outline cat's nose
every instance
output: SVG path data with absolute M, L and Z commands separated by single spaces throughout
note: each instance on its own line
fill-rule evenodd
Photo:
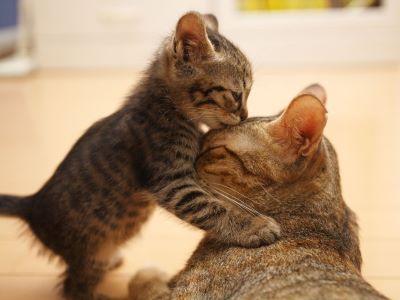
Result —
M 247 109 L 242 109 L 240 114 L 240 118 L 242 122 L 243 121 L 247 119 L 248 117 L 248 113 Z

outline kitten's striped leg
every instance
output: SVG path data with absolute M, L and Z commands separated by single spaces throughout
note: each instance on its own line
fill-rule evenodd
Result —
M 159 188 L 157 193 L 161 206 L 165 208 L 172 213 L 181 219 L 201 229 L 206 230 L 211 237 L 228 244 L 246 247 L 256 247 L 274 242 L 280 235 L 280 227 L 273 218 L 262 216 L 255 216 L 238 208 L 233 208 L 222 201 L 212 196 L 201 187 L 194 178 L 194 173 L 182 172 L 166 176 L 171 180 L 163 181 L 162 188 Z

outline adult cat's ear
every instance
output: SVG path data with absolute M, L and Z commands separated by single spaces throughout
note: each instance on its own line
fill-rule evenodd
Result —
M 315 83 L 308 86 L 299 93 L 298 95 L 310 94 L 315 96 L 317 98 L 325 105 L 326 105 L 327 97 L 324 87 L 317 83 Z
M 326 114 L 327 112 L 324 106 L 318 98 L 310 94 L 304 94 L 295 98 L 281 116 L 276 120 L 271 123 L 271 135 L 281 144 L 287 147 L 290 153 L 294 153 L 298 156 L 310 156 L 315 152 L 319 145 L 327 119 Z
M 218 32 L 219 25 L 218 20 L 215 15 L 211 14 L 203 14 L 204 22 L 205 20 L 206 27 L 216 32 Z
M 185 61 L 194 62 L 202 60 L 211 57 L 214 52 L 213 47 L 207 36 L 206 25 L 202 15 L 196 12 L 189 12 L 180 18 L 177 24 L 176 28 L 174 44 L 174 49 L 177 54 Z

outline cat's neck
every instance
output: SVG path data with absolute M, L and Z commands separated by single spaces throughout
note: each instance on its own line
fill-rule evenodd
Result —
M 317 237 L 323 237 L 327 239 L 340 239 L 339 230 L 342 230 L 345 212 L 343 199 L 341 194 L 331 180 L 322 177 L 317 179 L 306 182 L 298 182 L 288 187 L 288 192 L 281 195 L 270 193 L 278 199 L 280 203 L 277 204 L 281 207 L 273 208 L 273 210 L 266 212 L 278 221 L 284 229 L 284 235 L 290 237 L 300 237 L 304 236 Z
M 301 189 L 297 189 L 296 195 L 279 198 L 281 209 L 275 211 L 276 213 L 270 211 L 266 212 L 268 216 L 272 217 L 281 225 L 282 231 L 282 239 L 289 241 L 296 241 L 305 247 L 312 247 L 316 242 L 325 249 L 336 252 L 350 261 L 359 269 L 361 264 L 361 256 L 359 247 L 358 228 L 354 214 L 346 205 L 341 194 L 339 182 L 327 175 L 327 178 L 321 178 L 319 183 L 314 181 L 311 185 L 304 185 Z

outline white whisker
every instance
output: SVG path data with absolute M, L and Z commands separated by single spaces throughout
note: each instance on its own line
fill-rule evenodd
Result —
M 272 195 L 263 185 L 258 183 L 257 185 L 261 187 L 266 194 L 272 199 L 278 202 L 279 202 L 279 199 Z
M 214 186 L 213 187 L 220 195 L 223 194 L 222 196 L 223 196 L 227 199 L 235 203 L 245 210 L 253 215 L 263 217 L 261 218 L 267 219 L 267 217 L 263 214 L 257 210 L 253 207 L 251 207 L 244 203 L 243 202 L 241 199 L 231 194 L 226 191 L 220 189 Z
M 236 193 L 242 197 L 251 201 L 254 201 L 254 199 L 249 198 L 249 197 L 242 194 L 236 190 L 228 186 L 221 184 L 217 183 L 213 183 L 230 190 Z M 256 184 L 261 187 L 266 194 L 272 199 L 279 202 L 279 199 L 274 196 L 267 190 L 266 189 L 262 184 L 258 183 Z
M 251 201 L 253 200 L 247 196 L 246 196 L 242 194 L 236 190 L 226 185 L 225 185 L 218 183 L 212 183 L 218 185 L 224 188 L 228 189 L 233 192 L 234 192 L 242 197 Z
M 254 213 L 250 211 L 249 211 L 248 207 L 247 207 L 242 203 L 235 200 L 227 196 L 230 193 L 227 193 L 215 187 L 212 187 L 214 192 L 228 200 L 232 202 L 247 212 L 252 214 L 253 216 L 254 214 Z M 209 197 L 214 197 L 214 196 L 207 192 L 207 195 L 211 196 Z M 227 194 L 224 194 L 225 193 Z
M 255 214 L 245 206 L 241 203 L 224 194 L 223 192 L 218 190 L 214 187 L 214 192 L 221 196 L 230 201 L 241 208 L 248 213 L 252 214 L 252 215 L 256 216 L 256 214 Z

